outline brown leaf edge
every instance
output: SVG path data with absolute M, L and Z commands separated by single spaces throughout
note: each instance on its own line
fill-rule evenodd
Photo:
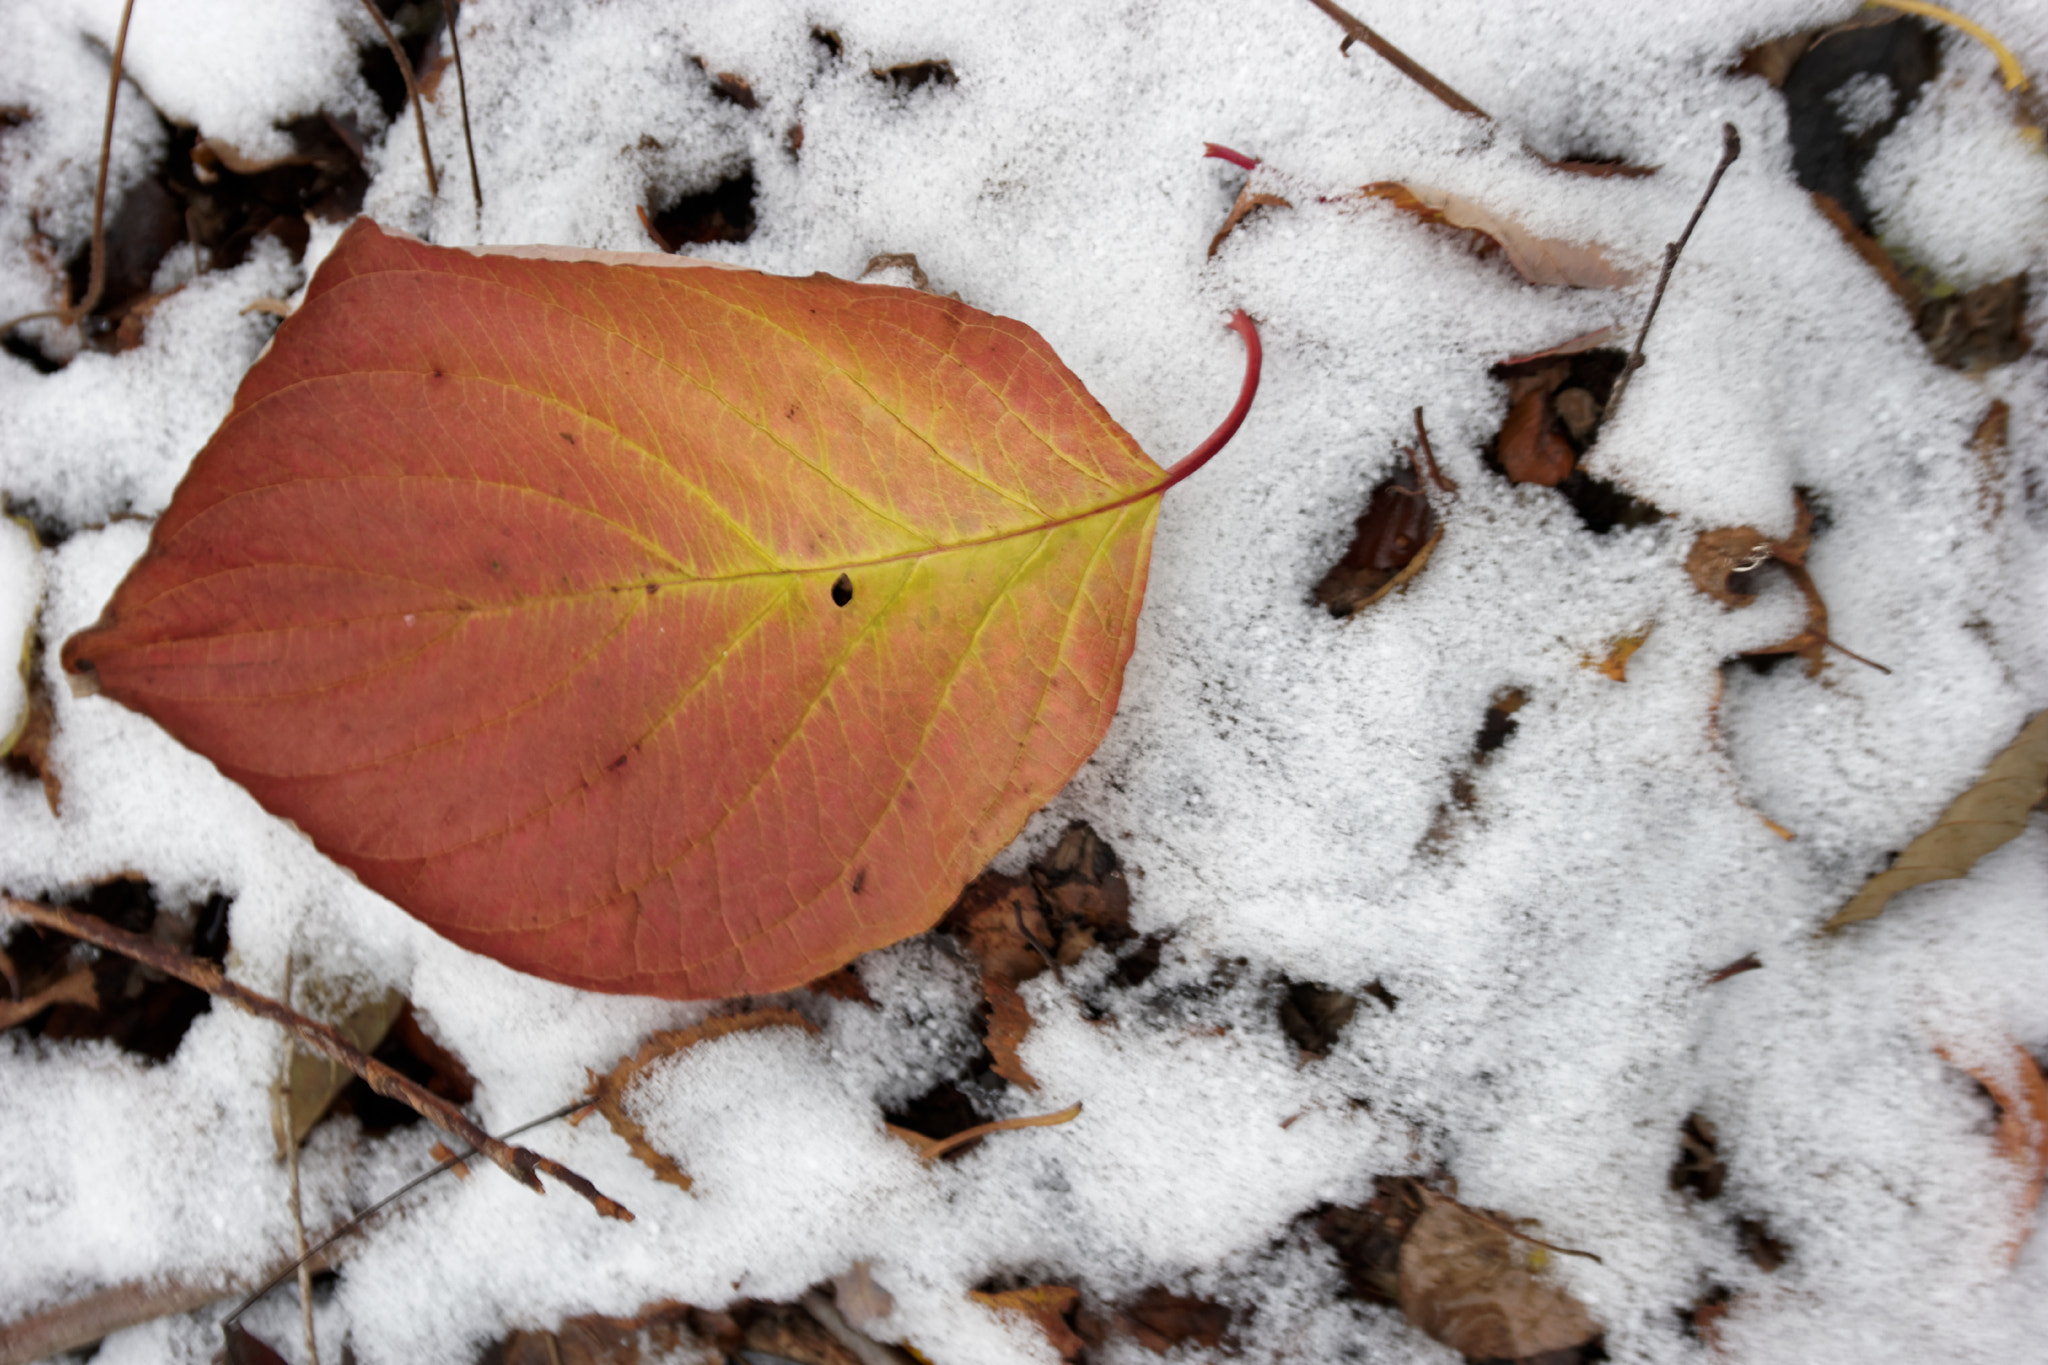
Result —
M 819 1028 L 791 1010 L 775 1008 L 711 1018 L 687 1029 L 659 1031 L 651 1035 L 632 1056 L 622 1059 L 604 1074 L 592 1073 L 587 1096 L 633 1153 L 658 1179 L 689 1191 L 693 1181 L 671 1158 L 648 1143 L 643 1127 L 624 1110 L 625 1097 L 649 1065 L 703 1043 L 734 1034 L 778 1027 L 793 1027 L 815 1035 Z
M 1034 1023 L 1027 1004 L 1020 992 L 1005 979 L 992 973 L 983 975 L 982 988 L 990 1007 L 986 1044 L 993 1060 L 993 1071 L 1004 1079 L 1029 1091 L 1038 1091 L 1039 1084 L 1022 1062 L 1019 1050 Z
M 1885 870 L 1874 875 L 1822 928 L 1834 932 L 1848 925 L 1875 918 L 1898 892 L 1932 881 L 1965 877 L 1982 857 L 2016 837 L 2025 827 L 2030 810 L 2048 796 L 2048 710 L 2036 715 L 1990 764 L 1980 779 L 1952 802 L 1933 826 L 1914 839 Z
M 1001 1313 L 1024 1317 L 1044 1333 L 1048 1342 L 1063 1360 L 1072 1361 L 1084 1350 L 1085 1343 L 1066 1320 L 1078 1302 L 1078 1290 L 1071 1286 L 1047 1284 L 996 1292 L 970 1291 L 970 1299 Z
M 1960 1057 L 1945 1044 L 1934 1047 L 1940 1058 L 1971 1076 L 1988 1093 L 2001 1112 L 1993 1140 L 1999 1156 L 2017 1168 L 2023 1182 L 2016 1208 L 2017 1226 L 2008 1243 L 2008 1264 L 2016 1263 L 2032 1231 L 2038 1206 L 2048 1182 L 2048 1080 L 2030 1052 L 2016 1042 L 2011 1042 L 2008 1066 L 1971 1064 L 1977 1059 Z

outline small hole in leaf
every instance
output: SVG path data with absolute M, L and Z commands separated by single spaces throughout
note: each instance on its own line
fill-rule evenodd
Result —
M 831 596 L 835 606 L 846 607 L 852 600 L 854 595 L 852 582 L 848 574 L 841 573 L 831 587 Z

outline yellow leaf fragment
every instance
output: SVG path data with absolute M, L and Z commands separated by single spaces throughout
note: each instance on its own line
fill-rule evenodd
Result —
M 1876 917 L 1896 893 L 1930 881 L 1965 877 L 1979 859 L 2017 836 L 2024 828 L 2030 810 L 2048 794 L 2048 710 L 2036 715 L 1991 763 L 1981 778 L 1948 806 L 1934 826 L 1913 840 L 1887 869 L 1874 875 L 1823 927 L 1828 931 Z

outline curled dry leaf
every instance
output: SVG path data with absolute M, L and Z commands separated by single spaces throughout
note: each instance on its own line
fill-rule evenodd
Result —
M 1383 200 L 1420 221 L 1466 233 L 1483 254 L 1498 250 L 1524 279 L 1535 285 L 1604 289 L 1624 287 L 1636 281 L 1636 272 L 1615 265 L 1599 244 L 1544 237 L 1529 229 L 1514 216 L 1451 191 L 1384 180 L 1344 192 L 1315 195 L 1317 201 L 1326 203 L 1365 199 Z M 1213 257 L 1232 231 L 1254 210 L 1263 207 L 1292 208 L 1291 201 L 1269 188 L 1254 189 L 1249 182 L 1240 192 L 1230 212 L 1210 244 L 1208 254 Z M 1580 163 L 1552 164 L 1564 173 L 1638 175 L 1651 173 L 1636 167 L 1603 167 L 1589 171 Z M 1261 165 L 1257 160 L 1211 144 L 1207 155 L 1255 170 Z
M 1083 1103 L 1077 1102 L 1064 1109 L 1047 1114 L 1010 1118 L 981 1124 L 941 1139 L 933 1139 L 900 1127 L 888 1124 L 887 1132 L 917 1149 L 921 1158 L 928 1163 L 934 1161 L 959 1148 L 994 1133 L 1034 1127 L 1060 1126 L 1079 1117 L 1083 1110 Z
M 711 1018 L 688 1029 L 658 1032 L 650 1036 L 632 1057 L 623 1059 L 604 1075 L 592 1075 L 589 1098 L 631 1150 L 660 1179 L 687 1191 L 694 1183 L 672 1158 L 653 1147 L 646 1139 L 643 1127 L 626 1112 L 625 1098 L 651 1064 L 705 1042 L 733 1034 L 777 1027 L 792 1027 L 816 1034 L 817 1028 L 798 1014 L 785 1009 L 771 1009 Z
M 356 220 L 254 367 L 98 624 L 66 643 L 65 668 L 158 722 L 364 881 L 454 942 L 514 968 L 585 989 L 689 998 L 784 991 L 932 925 L 967 881 L 1092 754 L 1114 714 L 1141 607 L 1161 495 L 1217 451 L 1250 408 L 1257 336 L 1242 313 L 1247 377 L 1225 426 L 1170 472 L 1159 469 L 1030 328 L 928 293 L 702 267 L 669 256 L 437 249 Z
M 1601 1331 L 1583 1304 L 1538 1273 L 1547 1258 L 1542 1247 L 1510 1235 L 1499 1226 L 1445 1196 L 1433 1196 L 1400 1245 L 1399 1304 L 1410 1321 L 1426 1334 L 1474 1359 L 1514 1359 L 1583 1346 Z
M 1884 871 L 1877 873 L 1822 927 L 1830 931 L 1878 916 L 1898 892 L 1931 881 L 1965 877 L 1979 859 L 2017 836 L 2025 827 L 2030 812 L 2048 793 L 2048 710 L 2036 715 L 1989 765 L 1980 779 L 1952 802 L 1932 827 L 1913 840 Z
M 1444 532 L 1423 482 L 1420 465 L 1411 449 L 1408 466 L 1397 470 L 1374 489 L 1355 524 L 1352 544 L 1314 589 L 1315 600 L 1335 617 L 1349 617 L 1402 589 L 1425 569 Z
M 1970 1055 L 1960 1048 L 1941 1044 L 1934 1049 L 1944 1059 L 1967 1073 L 1985 1089 L 2001 1112 L 1993 1140 L 1999 1156 L 2013 1166 L 2022 1180 L 2015 1203 L 2015 1229 L 2008 1241 L 2008 1260 L 2016 1262 L 2033 1228 L 2038 1206 L 2048 1181 L 2048 1081 L 2031 1053 L 2014 1041 L 1988 1055 Z
M 1078 1291 L 1073 1287 L 1061 1285 L 1038 1285 L 998 1292 L 971 1291 L 970 1296 L 973 1300 L 999 1312 L 1023 1317 L 1039 1328 L 1063 1361 L 1073 1361 L 1086 1345 L 1067 1320 L 1078 1303 Z

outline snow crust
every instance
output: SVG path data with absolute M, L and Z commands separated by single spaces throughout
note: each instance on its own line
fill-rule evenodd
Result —
M 1876 923 L 1821 941 L 1813 929 L 1957 794 L 2048 697 L 2048 364 L 2038 354 L 1979 377 L 1938 367 L 1899 304 L 1792 181 L 1782 98 L 1730 69 L 1746 44 L 1851 14 L 1822 0 L 1707 5 L 1384 3 L 1370 21 L 1499 120 L 1457 117 L 1301 4 L 1017 5 L 477 1 L 462 27 L 485 209 L 469 202 L 451 78 L 427 111 L 444 190 L 429 201 L 409 113 L 370 141 L 370 215 L 433 240 L 648 249 L 635 209 L 753 170 L 757 231 L 701 253 L 766 271 L 857 277 L 873 254 L 913 251 L 936 289 L 1035 326 L 1162 465 L 1206 435 L 1234 394 L 1243 352 L 1221 322 L 1237 306 L 1259 320 L 1267 379 L 1236 442 L 1167 498 L 1121 712 L 1098 756 L 998 862 L 1012 871 L 1085 818 L 1131 869 L 1136 927 L 1171 934 L 1160 971 L 1092 1023 L 1074 997 L 1105 986 L 1102 958 L 1025 991 L 1037 1023 L 1022 1052 L 1043 1090 L 1005 1096 L 1013 1115 L 1084 1104 L 1075 1123 L 999 1135 L 952 1164 L 923 1166 L 879 1115 L 960 1071 L 975 1050 L 971 971 L 929 938 L 870 955 L 858 968 L 877 1005 L 809 1001 L 820 1030 L 734 1034 L 662 1064 L 633 1095 L 639 1121 L 698 1181 L 690 1194 L 656 1182 L 598 1119 L 526 1138 L 637 1210 L 633 1225 L 605 1223 L 566 1190 L 539 1199 L 488 1168 L 429 1186 L 364 1240 L 320 1305 L 321 1334 L 365 1363 L 466 1359 L 506 1329 L 663 1300 L 787 1299 L 865 1259 L 897 1307 L 876 1329 L 939 1362 L 1050 1362 L 1043 1339 L 966 1297 L 987 1280 L 1075 1282 L 1105 1300 L 1161 1284 L 1241 1307 L 1240 1359 L 1449 1361 L 1396 1314 L 1336 1297 L 1341 1272 L 1296 1216 L 1369 1196 L 1374 1175 L 1448 1173 L 1466 1201 L 1541 1221 L 1544 1237 L 1603 1256 L 1559 1265 L 1621 1362 L 1701 1360 L 1676 1314 L 1714 1284 L 1734 1292 L 1721 1357 L 1811 1365 L 2028 1360 L 2048 1327 L 2048 1246 L 2006 1263 L 2014 1179 L 1993 1148 L 1991 1104 L 1941 1056 L 2048 1049 L 2048 825 L 2042 818 L 1965 880 L 1908 892 Z M 0 634 L 10 654 L 39 597 L 63 815 L 28 777 L 0 776 L 0 889 L 40 897 L 135 871 L 173 903 L 233 896 L 231 975 L 276 994 L 291 961 L 345 1002 L 396 986 L 478 1079 L 474 1111 L 495 1131 L 562 1105 L 652 1029 L 696 1023 L 709 1006 L 584 995 L 461 953 L 368 892 L 147 719 L 67 690 L 55 652 L 98 614 L 273 325 L 245 305 L 298 290 L 335 233 L 320 227 L 302 266 L 272 244 L 166 299 L 133 352 L 82 355 L 54 375 L 0 357 L 0 491 L 71 534 L 53 549 L 0 551 Z M 270 1026 L 219 1008 L 158 1068 L 102 1046 L 0 1040 L 0 1321 L 126 1280 L 248 1276 L 291 1239 L 267 1105 L 286 1045 Z M 359 5 L 140 2 L 112 176 L 117 193 L 163 154 L 162 115 L 269 156 L 293 117 L 375 111 L 355 69 Z M 1988 54 L 1951 34 L 1942 69 L 1864 180 L 1884 233 L 1957 288 L 2032 269 L 2034 335 L 2048 323 L 2048 160 L 2018 132 Z M 1671 515 L 1596 537 L 1553 491 L 1508 485 L 1480 461 L 1506 406 L 1489 366 L 1610 323 L 1634 331 L 1660 258 L 1711 170 L 1726 119 L 1745 145 L 1675 274 L 1642 369 L 1590 465 Z M 0 310 L 51 307 L 60 261 L 85 244 L 114 0 L 11 11 L 0 100 L 34 115 L 0 134 Z M 1312 203 L 1255 217 L 1205 254 L 1246 173 L 1199 155 L 1206 139 L 1330 190 L 1408 178 L 1471 196 L 1549 235 L 1598 241 L 1643 279 L 1623 291 L 1538 289 L 1379 201 Z M 1421 406 L 1456 495 L 1432 561 L 1409 589 L 1342 623 L 1310 598 Z M 1798 487 L 1826 514 L 1810 560 L 1837 639 L 1892 669 L 1721 666 L 1800 628 L 1801 600 L 1781 578 L 1739 612 L 1695 592 L 1683 560 L 1703 528 L 1791 532 Z M 308 1223 L 324 1226 L 430 1165 L 423 1128 L 363 1141 L 350 1119 L 319 1128 L 304 1157 Z M 1280 976 L 1356 991 L 1377 980 L 1399 1005 L 1364 1005 L 1329 1057 L 1301 1066 L 1275 1015 Z M 117 1334 L 101 1362 L 201 1362 L 217 1350 L 216 1309 Z M 1711 1205 L 1671 1189 L 1680 1122 L 1696 1111 L 1717 1126 L 1730 1187 Z M 2048 77 L 2048 18 L 2019 0 L 1970 11 Z M 1523 689 L 1514 737 L 1481 767 L 1470 748 L 1491 699 Z M 1541 153 L 1659 166 L 1649 179 L 1582 179 L 1542 168 Z M 1763 1219 L 1792 1254 L 1768 1275 L 1738 1250 L 1742 1218 Z M 1969 442 L 1994 398 L 2010 406 L 2011 452 L 1987 463 Z M 249 1323 L 297 1360 L 297 1306 L 282 1292 Z M 957 80 L 902 93 L 872 70 L 943 57 Z M 1620 683 L 1590 668 L 1615 639 L 1648 631 Z M 751 81 L 758 111 L 716 97 L 715 72 Z M 1709 988 L 1707 975 L 1750 952 L 1765 966 Z M 1151 1359 L 1127 1338 L 1102 1359 Z

